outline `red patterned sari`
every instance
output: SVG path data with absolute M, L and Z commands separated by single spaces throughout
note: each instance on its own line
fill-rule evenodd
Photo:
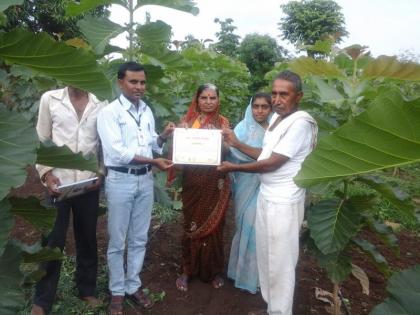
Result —
M 183 225 L 184 232 L 182 240 L 182 252 L 184 273 L 189 277 L 197 276 L 203 281 L 209 282 L 219 275 L 223 273 L 224 265 L 224 255 L 223 230 L 225 213 L 229 204 L 230 190 L 230 182 L 229 177 L 225 173 L 221 173 L 217 171 L 215 166 L 202 166 L 188 165 L 183 167 L 182 172 L 182 195 L 184 220 Z M 216 111 L 200 124 L 198 121 L 197 103 L 193 102 L 188 112 L 182 120 L 182 122 L 193 128 L 220 129 L 224 127 L 229 127 L 229 121 Z

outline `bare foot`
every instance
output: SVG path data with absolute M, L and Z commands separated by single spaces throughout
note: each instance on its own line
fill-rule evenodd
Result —
M 212 286 L 216 289 L 217 289 L 221 288 L 224 284 L 224 279 L 220 276 L 215 276 L 215 277 L 212 282 Z
M 189 277 L 185 274 L 183 272 L 183 274 L 179 276 L 176 280 L 176 286 L 178 290 L 185 292 L 188 290 L 188 283 Z

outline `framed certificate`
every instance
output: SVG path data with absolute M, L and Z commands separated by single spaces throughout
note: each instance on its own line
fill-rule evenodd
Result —
M 76 196 L 80 195 L 86 192 L 86 188 L 87 190 L 91 185 L 95 184 L 98 179 L 98 177 L 93 177 L 95 178 L 91 178 L 80 181 L 65 185 L 59 186 L 57 188 L 60 193 L 60 194 L 56 199 L 56 201 L 60 201 Z
M 173 138 L 173 160 L 174 164 L 212 165 L 220 165 L 221 161 L 222 135 L 221 130 L 215 129 L 203 129 L 181 128 L 175 128 Z

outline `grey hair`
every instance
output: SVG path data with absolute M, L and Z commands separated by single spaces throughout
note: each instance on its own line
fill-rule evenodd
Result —
M 296 92 L 302 92 L 302 81 L 299 75 L 291 71 L 287 70 L 285 70 L 276 75 L 276 76 L 273 81 L 273 82 L 277 80 L 284 80 L 289 82 L 292 83 L 293 86 Z

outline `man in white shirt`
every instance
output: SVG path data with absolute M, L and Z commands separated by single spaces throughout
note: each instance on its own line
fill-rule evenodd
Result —
M 173 131 L 176 125 L 170 122 L 159 136 L 155 131 L 155 122 L 151 109 L 140 99 L 144 96 L 146 85 L 146 75 L 144 67 L 134 62 L 128 62 L 121 65 L 118 72 L 118 83 L 122 93 L 119 97 L 102 110 L 98 117 L 98 130 L 102 144 L 104 156 L 104 163 L 107 169 L 106 183 L 106 192 L 108 208 L 108 227 L 109 241 L 107 255 L 109 270 L 109 289 L 112 294 L 110 308 L 110 314 L 121 314 L 123 309 L 123 301 L 125 295 L 135 303 L 148 309 L 154 304 L 141 288 L 142 284 L 139 275 L 143 265 L 153 202 L 153 175 L 151 171 L 152 165 L 163 171 L 172 166 L 172 161 L 162 158 L 153 158 L 153 152 L 162 153 L 163 144 Z M 126 271 L 124 267 L 124 255 L 127 242 L 127 252 Z
M 299 250 L 299 230 L 303 219 L 304 209 L 305 190 L 299 187 L 294 183 L 293 178 L 300 169 L 304 160 L 316 144 L 317 126 L 315 120 L 307 113 L 298 109 L 299 102 L 303 96 L 301 79 L 296 73 L 285 71 L 275 77 L 272 87 L 272 105 L 275 112 L 265 133 L 262 149 L 253 148 L 238 141 L 231 130 L 224 130 L 225 141 L 232 146 L 258 161 L 246 164 L 233 164 L 229 162 L 224 162 L 217 168 L 224 172 L 237 171 L 261 173 L 260 177 L 261 183 L 257 204 L 256 225 L 256 242 L 258 271 L 262 296 L 269 306 L 267 310 L 270 315 L 292 315 L 295 272 Z
M 59 195 L 58 186 L 98 176 L 94 172 L 54 168 L 41 165 L 36 165 L 41 179 L 48 191 L 48 199 L 57 209 L 57 214 L 53 229 L 48 237 L 46 245 L 52 248 L 58 247 L 63 250 L 65 243 L 71 211 L 73 215 L 73 222 L 76 245 L 76 283 L 81 299 L 94 306 L 101 303 L 95 298 L 97 271 L 97 251 L 96 230 L 100 181 L 90 187 L 88 192 L 62 201 L 54 201 Z M 67 145 L 74 153 L 96 154 L 98 149 L 98 136 L 96 128 L 97 113 L 105 106 L 106 102 L 101 102 L 92 94 L 73 87 L 66 88 L 47 92 L 42 95 L 39 108 L 38 120 L 36 128 L 41 143 L 49 140 L 60 146 Z M 41 315 L 49 312 L 53 304 L 60 275 L 61 261 L 54 260 L 41 264 L 47 274 L 35 285 L 34 304 L 31 311 L 31 315 Z

